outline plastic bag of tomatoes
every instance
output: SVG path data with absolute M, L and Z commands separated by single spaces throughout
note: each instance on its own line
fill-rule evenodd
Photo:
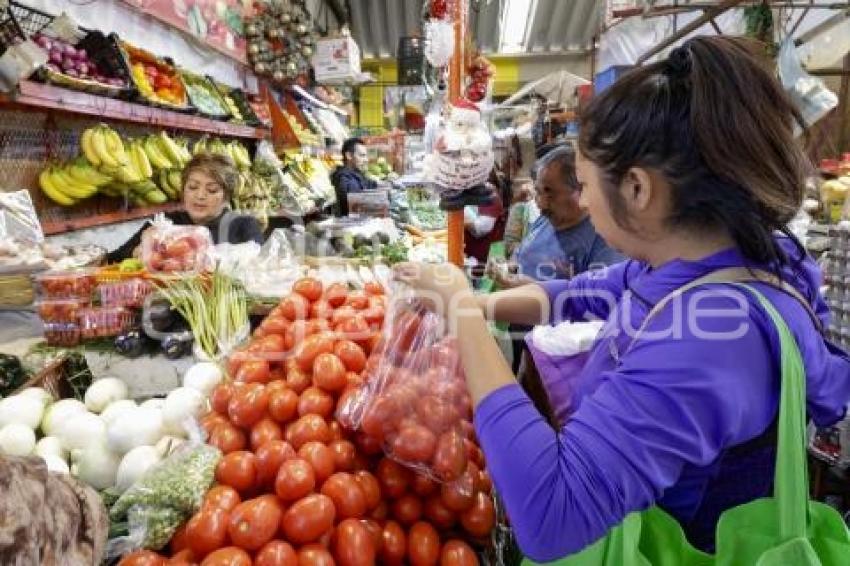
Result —
M 346 426 L 357 429 L 382 444 L 386 455 L 442 484 L 460 481 L 468 466 L 468 446 L 473 440 L 471 401 L 466 388 L 456 342 L 445 334 L 444 320 L 412 298 L 399 298 L 392 303 L 381 341 L 368 360 L 364 375 L 364 385 L 340 406 L 337 417 Z
M 189 226 L 175 225 L 163 215 L 158 215 L 153 222 L 151 227 L 144 231 L 141 244 L 141 259 L 148 272 L 156 274 L 193 273 L 207 271 L 213 267 L 213 259 L 212 255 L 213 243 L 209 230 L 203 226 Z

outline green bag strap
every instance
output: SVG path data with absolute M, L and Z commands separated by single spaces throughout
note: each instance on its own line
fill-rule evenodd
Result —
M 754 295 L 773 322 L 780 340 L 781 374 L 781 384 L 778 423 L 778 440 L 775 473 L 774 497 L 779 511 L 780 536 L 785 540 L 806 536 L 809 511 L 808 477 L 806 456 L 805 385 L 805 370 L 797 342 L 783 318 L 770 301 L 757 289 L 742 283 L 734 284 Z

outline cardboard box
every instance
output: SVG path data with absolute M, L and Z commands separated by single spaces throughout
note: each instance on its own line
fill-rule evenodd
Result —
M 312 60 L 317 82 L 328 81 L 336 81 L 356 78 L 361 73 L 361 56 L 359 47 L 351 37 L 332 38 L 322 39 L 317 42 L 316 49 Z

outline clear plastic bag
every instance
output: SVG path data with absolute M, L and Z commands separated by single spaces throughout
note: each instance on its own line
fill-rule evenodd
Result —
M 20 241 L 39 243 L 45 240 L 39 219 L 29 192 L 25 190 L 8 192 L 0 192 L 0 240 L 14 239 Z
M 114 522 L 127 521 L 129 535 L 109 540 L 107 550 L 107 556 L 114 558 L 139 548 L 158 550 L 166 545 L 178 527 L 200 508 L 204 496 L 213 483 L 216 467 L 222 456 L 219 450 L 202 442 L 199 427 L 195 424 L 189 427 L 192 431 L 192 440 L 182 445 L 168 457 L 148 471 L 117 499 L 110 509 L 110 519 Z
M 803 69 L 793 39 L 789 37 L 782 44 L 778 57 L 778 66 L 780 78 L 783 86 L 799 110 L 806 125 L 810 126 L 822 118 L 839 103 L 836 95 L 826 87 L 824 81 L 809 74 Z M 798 135 L 802 129 L 797 128 Z
M 151 227 L 144 232 L 142 239 L 142 261 L 146 269 L 152 273 L 194 273 L 206 271 L 213 267 L 212 247 L 213 243 L 208 228 L 201 226 L 191 226 L 175 225 L 163 215 L 158 215 L 154 220 Z
M 471 404 L 462 372 L 458 348 L 454 339 L 447 336 L 443 319 L 425 308 L 416 300 L 396 291 L 387 319 L 382 340 L 371 356 L 366 368 L 364 386 L 345 401 L 339 409 L 338 419 L 348 427 L 356 429 L 382 443 L 385 453 L 391 458 L 440 483 L 457 483 L 461 491 L 472 491 L 472 485 L 465 486 L 473 435 Z

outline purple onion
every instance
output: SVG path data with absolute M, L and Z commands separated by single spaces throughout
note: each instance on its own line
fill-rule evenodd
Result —
M 55 48 L 49 51 L 49 58 L 50 62 L 58 66 L 63 63 L 63 54 L 61 50 L 56 50 Z
M 65 57 L 62 62 L 62 66 L 63 70 L 67 71 L 70 70 L 75 70 L 76 72 L 76 63 L 74 59 L 67 57 Z
M 89 65 L 85 62 L 79 61 L 77 61 L 76 66 L 77 71 L 79 72 L 81 76 L 88 76 L 90 71 Z
M 68 58 L 75 59 L 77 58 L 77 50 L 72 46 L 68 44 L 63 47 L 65 54 Z
M 78 78 L 79 78 L 79 73 L 74 68 L 64 69 L 64 74 L 65 74 L 71 77 Z
M 49 38 L 43 35 L 38 35 L 35 40 L 38 45 L 42 48 L 46 50 L 50 51 L 53 45 Z

